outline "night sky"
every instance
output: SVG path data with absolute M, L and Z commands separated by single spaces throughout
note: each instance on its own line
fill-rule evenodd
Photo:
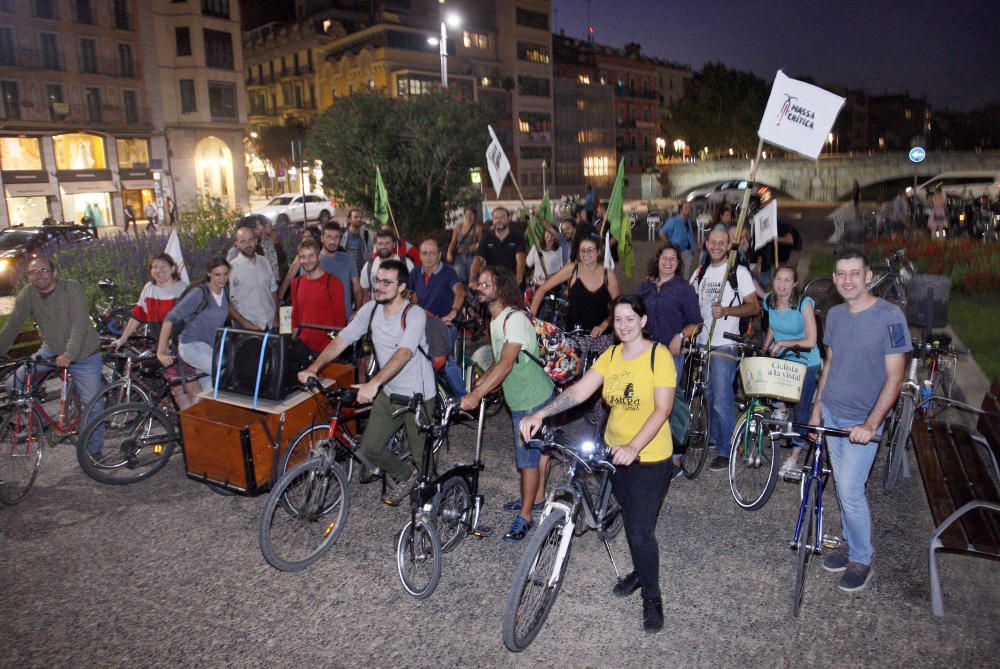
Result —
M 928 2 L 924 0 L 897 2 L 885 0 L 797 0 L 730 0 L 670 1 L 662 0 L 590 0 L 590 20 L 596 31 L 594 41 L 620 48 L 628 41 L 640 42 L 645 54 L 700 68 L 705 62 L 719 61 L 732 68 L 751 71 L 770 82 L 779 67 L 789 76 L 811 76 L 818 82 L 866 89 L 870 93 L 903 93 L 927 97 L 935 109 L 969 110 L 1000 101 L 1000 3 L 981 1 Z M 588 0 L 553 0 L 554 32 L 564 29 L 568 37 L 585 37 Z

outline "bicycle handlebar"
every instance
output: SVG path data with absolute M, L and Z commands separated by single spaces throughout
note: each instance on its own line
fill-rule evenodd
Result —
M 393 404 L 405 404 L 405 407 L 395 410 L 392 415 L 395 418 L 407 412 L 414 412 L 416 423 L 419 430 L 425 432 L 432 430 L 435 426 L 434 422 L 427 419 L 423 406 L 424 397 L 421 393 L 417 393 L 412 396 L 390 393 L 389 398 Z M 438 426 L 445 427 L 460 417 L 475 421 L 476 417 L 460 409 L 459 401 L 451 397 L 444 399 L 443 414 Z M 480 403 L 480 413 L 484 410 L 485 398 Z
M 566 436 L 559 430 L 542 425 L 538 438 L 530 440 L 525 446 L 542 450 L 557 450 L 573 459 L 585 468 L 590 474 L 597 470 L 603 469 L 614 475 L 617 469 L 607 458 L 611 450 L 609 449 L 603 454 L 600 460 L 594 461 L 588 461 L 581 457 L 572 446 L 562 443 Z
M 324 387 L 317 377 L 310 377 L 305 384 L 298 388 L 307 392 L 317 392 L 323 395 L 329 400 L 335 402 L 339 401 L 349 403 L 353 403 L 356 401 L 358 389 L 353 387 L 334 387 L 328 388 Z
M 846 438 L 850 436 L 850 431 L 836 428 L 832 428 L 819 425 L 812 425 L 805 423 L 800 423 L 786 419 L 778 419 L 767 417 L 762 418 L 762 423 L 768 426 L 782 428 L 771 433 L 789 437 L 802 437 L 811 433 L 815 433 L 824 436 L 830 436 L 842 438 Z

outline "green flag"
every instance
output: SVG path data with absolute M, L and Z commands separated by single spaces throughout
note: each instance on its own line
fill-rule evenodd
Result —
M 544 233 L 544 228 L 538 216 L 531 216 L 526 229 L 526 237 L 530 246 L 536 246 L 541 251 Z
M 389 206 L 387 192 L 378 166 L 376 166 L 373 212 L 373 218 L 378 221 L 383 226 L 388 225 L 389 221 Z
M 545 192 L 539 208 L 539 217 L 551 225 L 553 223 L 553 214 L 552 207 L 548 193 Z
M 610 234 L 618 243 L 618 257 L 626 277 L 631 278 L 635 259 L 631 235 L 631 225 L 625 217 L 623 209 L 624 201 L 624 158 L 622 158 L 618 168 L 616 179 L 612 190 L 607 209 L 607 220 L 610 226 Z

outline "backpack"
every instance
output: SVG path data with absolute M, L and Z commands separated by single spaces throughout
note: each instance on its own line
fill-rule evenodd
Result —
M 733 299 L 728 306 L 740 306 L 743 302 L 738 289 L 737 268 L 741 266 L 745 268 L 749 273 L 749 266 L 747 258 L 741 253 L 737 251 L 737 261 L 728 275 L 728 283 L 733 293 Z M 739 320 L 739 334 L 745 337 L 750 336 L 752 332 L 753 317 L 741 317 Z M 710 263 L 710 260 L 706 253 L 705 259 L 699 266 L 694 275 L 696 278 L 696 282 L 699 286 Z
M 416 349 L 430 362 L 435 370 L 442 369 L 450 352 L 450 337 L 448 327 L 442 321 L 425 310 L 426 320 L 424 334 L 427 340 L 427 351 L 419 344 Z M 404 306 L 401 318 L 402 330 L 406 330 L 406 314 L 415 305 L 408 303 Z M 373 308 L 369 320 L 367 331 L 368 337 L 371 338 L 371 326 L 374 319 L 375 309 Z M 376 356 L 372 356 L 375 360 L 376 370 L 378 366 Z
M 578 374 L 581 364 L 579 351 L 573 342 L 562 329 L 546 321 L 539 319 L 528 312 L 522 310 L 518 310 L 525 314 L 531 323 L 536 333 L 536 341 L 539 357 L 534 356 L 522 348 L 521 352 L 540 366 L 549 378 L 555 383 L 561 385 L 574 380 Z M 505 317 L 502 327 L 505 334 L 507 321 L 513 314 L 513 310 Z

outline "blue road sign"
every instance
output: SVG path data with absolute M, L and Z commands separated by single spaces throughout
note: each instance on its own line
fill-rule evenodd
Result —
M 920 163 L 924 160 L 926 156 L 926 152 L 924 148 L 917 146 L 919 147 L 913 147 L 909 152 L 909 158 L 912 162 L 916 163 Z

